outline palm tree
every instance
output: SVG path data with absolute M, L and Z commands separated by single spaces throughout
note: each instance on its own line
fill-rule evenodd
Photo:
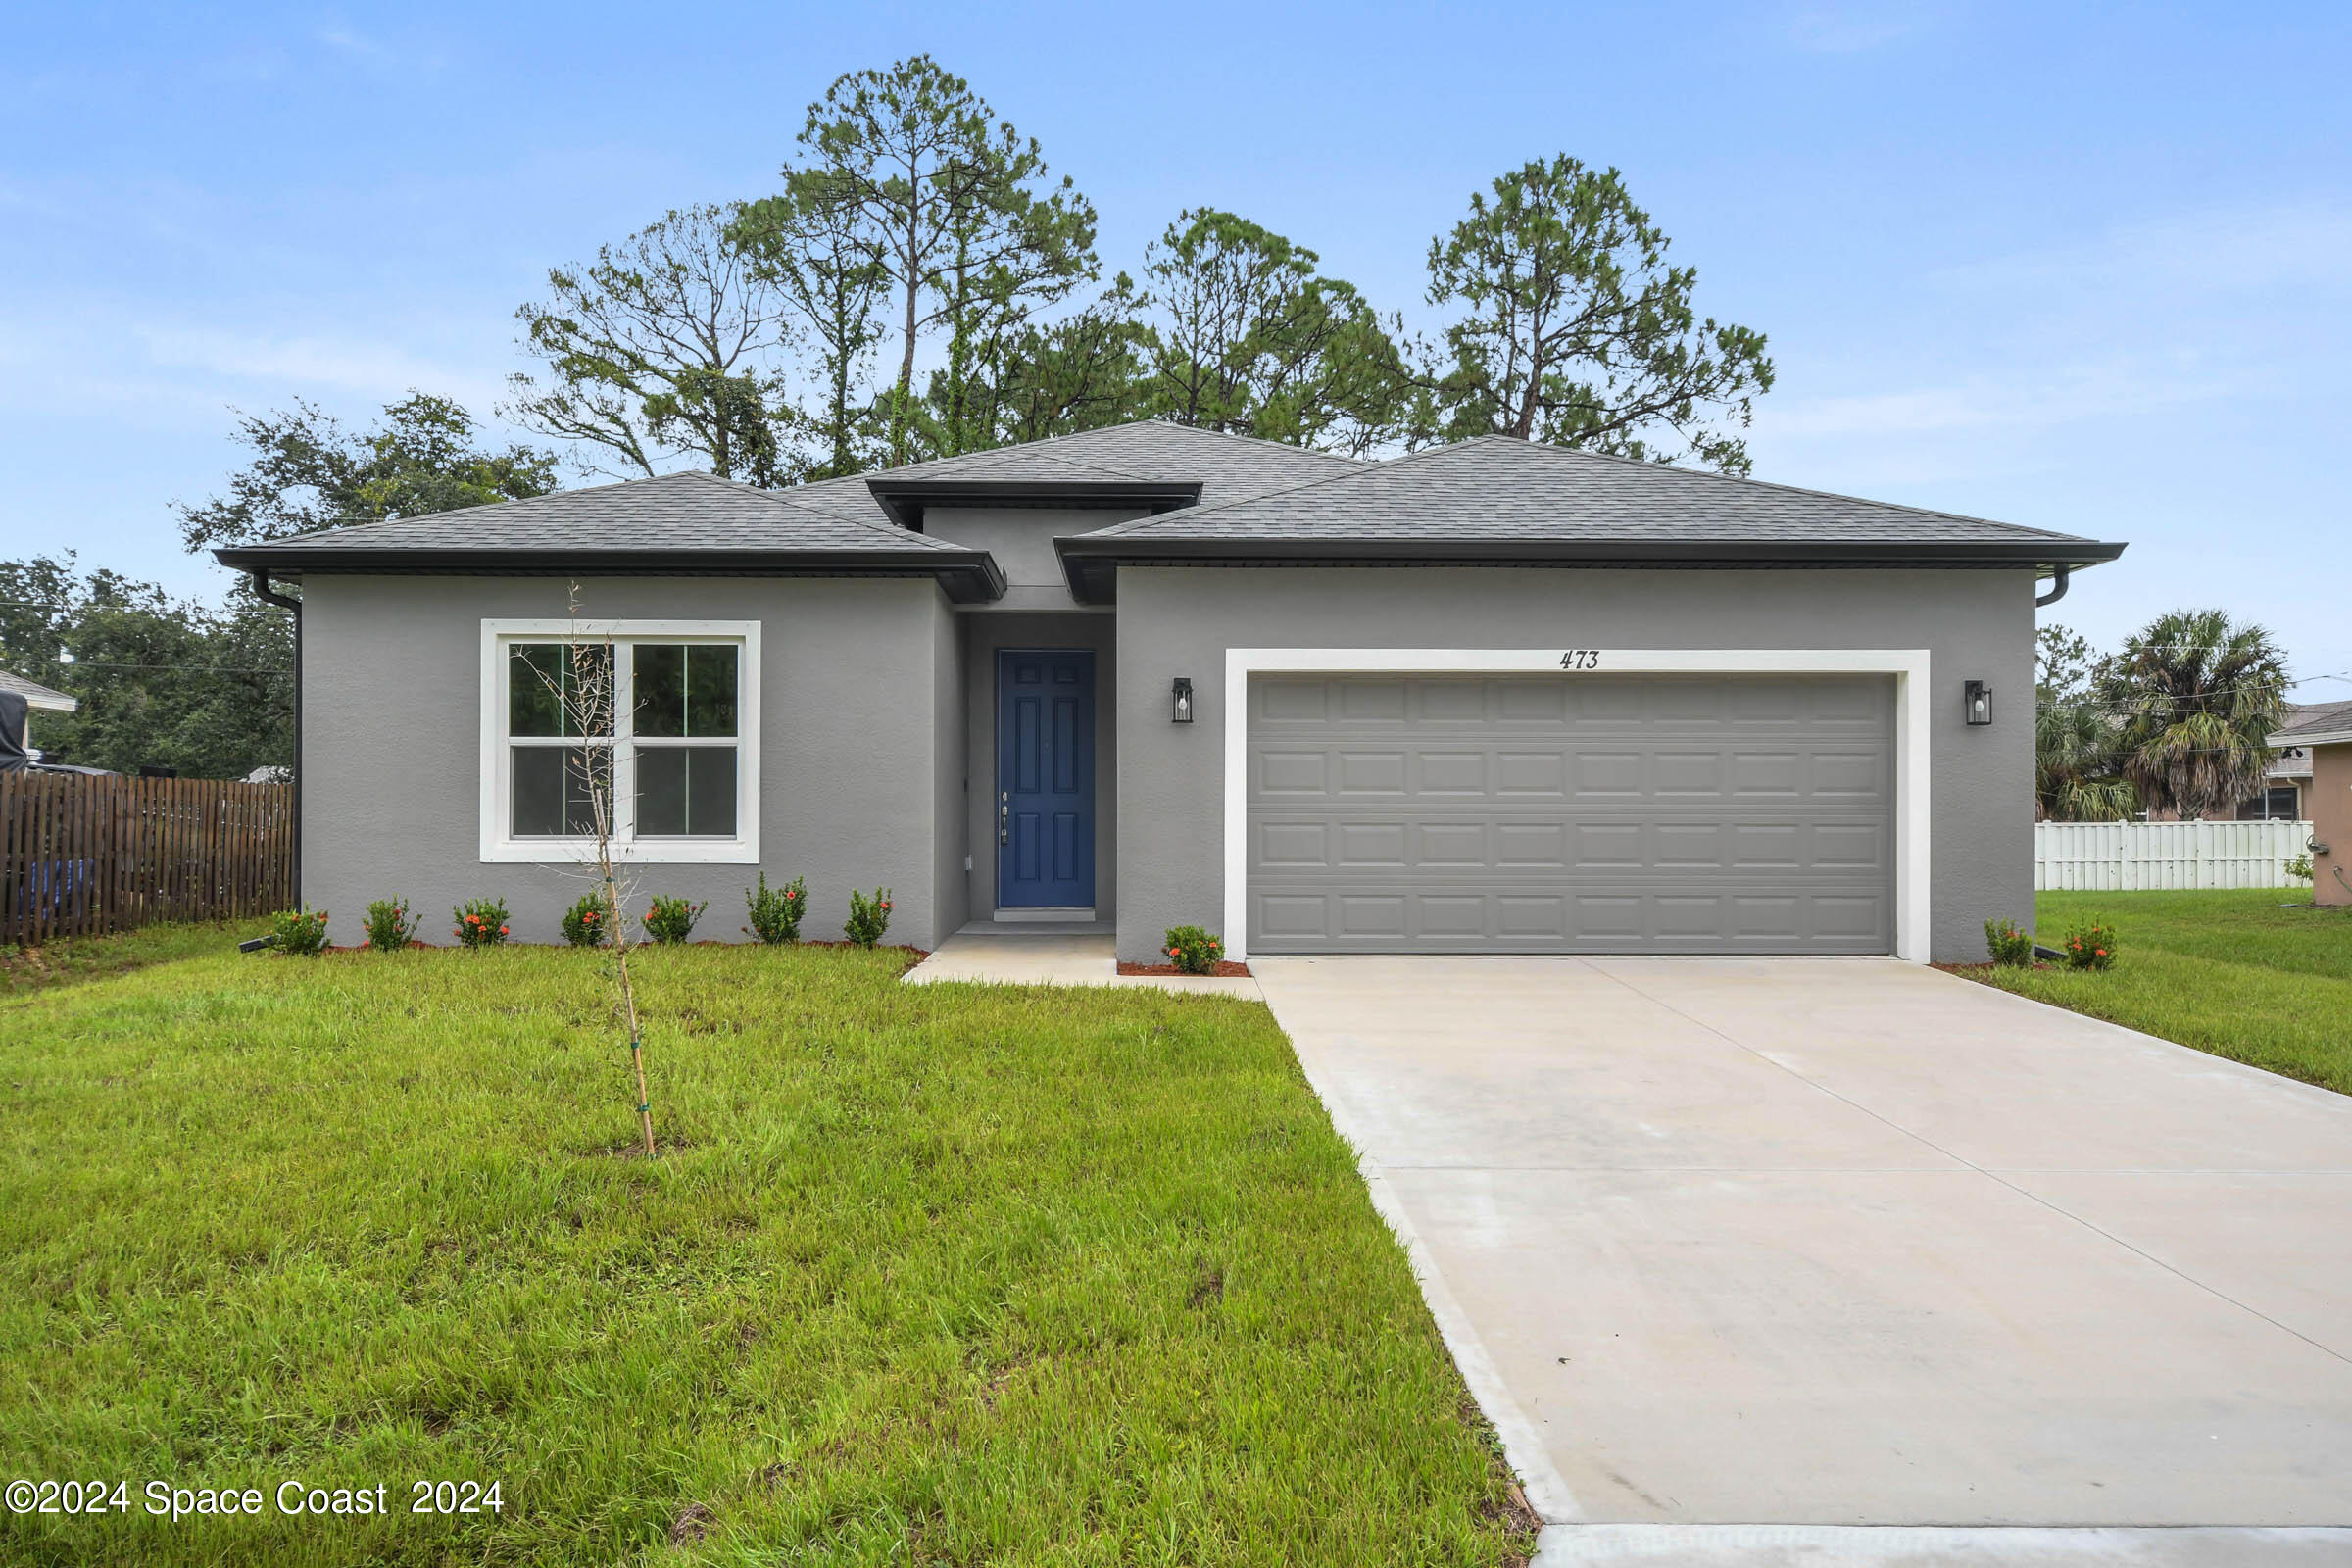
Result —
M 2130 819 L 2138 809 L 2138 793 L 2121 773 L 2122 760 L 2118 725 L 2087 696 L 2045 697 L 2037 705 L 2035 730 L 2036 757 L 2035 787 L 2040 815 L 2057 821 L 2109 821 Z
M 2183 819 L 2198 819 L 2230 807 L 2256 787 L 2272 755 L 2267 736 L 2279 725 L 2287 677 L 2283 657 L 2263 626 L 2233 624 L 2225 611 L 2175 612 L 2153 620 L 2102 665 L 2097 685 L 2102 708 L 2119 724 L 2123 773 L 2151 808 L 2173 808 Z

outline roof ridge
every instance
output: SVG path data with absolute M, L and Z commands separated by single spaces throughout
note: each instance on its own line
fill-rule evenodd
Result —
M 984 449 L 988 451 L 1037 450 L 1099 435 L 1110 431 L 1152 428 L 1178 430 L 1224 440 L 1274 448 L 1288 454 L 1317 458 L 1358 468 L 1377 466 L 1334 454 L 1278 441 L 1148 416 L 1142 417 L 998 448 Z M 950 459 L 933 459 L 928 462 L 954 461 Z

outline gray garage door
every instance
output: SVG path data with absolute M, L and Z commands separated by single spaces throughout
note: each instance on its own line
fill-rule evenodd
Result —
M 1250 689 L 1248 944 L 1251 953 L 1889 953 L 1893 945 L 1892 685 L 1890 677 L 1535 676 L 1257 676 Z

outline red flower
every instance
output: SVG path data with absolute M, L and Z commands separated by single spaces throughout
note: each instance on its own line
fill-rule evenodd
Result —
M 498 928 L 500 934 L 504 935 L 508 933 L 509 927 L 503 924 Z

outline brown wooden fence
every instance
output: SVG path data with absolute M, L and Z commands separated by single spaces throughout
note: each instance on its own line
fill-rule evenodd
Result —
M 291 902 L 295 816 L 290 786 L 218 781 L 110 777 L 22 771 L 0 775 L 0 942 L 32 945 L 58 937 L 120 930 L 155 921 L 254 915 L 283 908 Z

